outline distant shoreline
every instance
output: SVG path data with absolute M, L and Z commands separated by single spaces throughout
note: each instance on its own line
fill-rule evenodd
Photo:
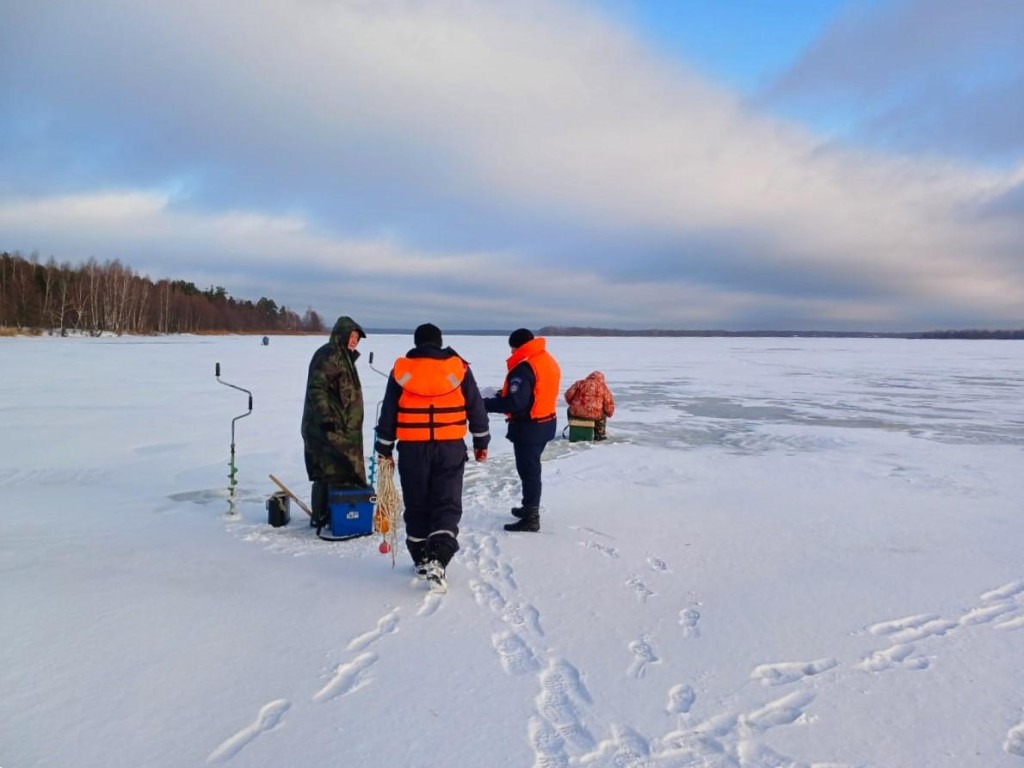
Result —
M 1024 330 L 952 330 L 917 332 L 821 331 L 784 331 L 766 330 L 744 331 L 708 330 L 677 330 L 655 329 L 633 330 L 545 326 L 536 331 L 537 335 L 549 337 L 632 338 L 847 338 L 999 340 L 1024 340 Z M 123 336 L 180 336 L 187 335 L 210 336 L 233 335 L 260 336 L 329 336 L 330 331 L 240 330 L 206 330 L 189 333 L 124 333 Z M 0 338 L 51 336 L 61 336 L 55 329 L 37 329 L 0 327 Z M 492 329 L 452 329 L 443 331 L 446 336 L 484 336 L 505 337 L 509 331 Z M 412 335 L 414 329 L 366 327 L 368 335 Z M 98 334 L 70 330 L 63 335 L 79 337 L 119 335 L 109 332 Z
M 983 330 L 977 329 L 955 330 L 940 330 L 920 332 L 821 331 L 762 330 L 752 331 L 701 330 L 629 330 L 563 327 L 547 327 L 540 330 L 541 335 L 555 336 L 636 337 L 734 337 L 755 338 L 759 337 L 782 338 L 893 338 L 906 339 L 985 339 L 1018 340 L 1024 339 L 1024 330 Z
M 537 335 L 549 337 L 630 337 L 705 338 L 727 337 L 744 338 L 881 338 L 904 339 L 979 339 L 1024 340 L 1024 330 L 980 330 L 976 329 L 915 332 L 824 331 L 755 330 L 751 331 L 702 330 L 677 330 L 655 329 L 633 330 L 552 326 L 545 326 L 536 331 Z M 478 336 L 505 336 L 508 331 L 484 329 L 445 329 L 445 335 Z M 367 328 L 367 333 L 395 335 L 412 333 L 412 329 Z

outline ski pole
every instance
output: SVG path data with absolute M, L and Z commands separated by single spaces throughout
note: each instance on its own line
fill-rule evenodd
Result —
M 215 368 L 215 377 L 219 383 L 247 394 L 248 398 L 248 411 L 232 419 L 231 426 L 231 436 L 228 489 L 229 493 L 229 509 L 228 514 L 232 516 L 236 514 L 235 490 L 237 469 L 235 465 L 235 425 L 238 420 L 252 414 L 253 406 L 253 397 L 250 391 L 238 386 L 231 384 L 220 379 L 221 371 L 218 361 Z

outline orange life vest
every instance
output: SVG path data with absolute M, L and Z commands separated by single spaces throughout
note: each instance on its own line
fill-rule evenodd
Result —
M 397 383 L 403 388 L 397 406 L 396 439 L 402 441 L 462 440 L 467 432 L 467 419 L 465 399 L 461 387 L 468 366 L 458 355 L 445 359 L 423 358 L 399 358 L 395 363 L 393 373 Z
M 546 350 L 546 340 L 542 337 L 536 337 L 515 350 L 507 360 L 507 366 L 510 371 L 524 361 L 528 363 L 533 371 L 536 382 L 533 393 L 534 399 L 529 416 L 532 421 L 541 422 L 556 418 L 556 413 L 560 381 L 560 368 L 554 358 Z M 507 378 L 502 390 L 502 395 L 507 395 L 508 383 Z

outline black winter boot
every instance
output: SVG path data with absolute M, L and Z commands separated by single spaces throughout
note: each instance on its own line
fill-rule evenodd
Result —
M 426 578 L 426 564 L 429 558 L 427 548 L 427 542 L 420 540 L 412 540 L 406 539 L 406 545 L 413 562 L 418 577 L 422 578 Z
M 510 511 L 513 516 L 518 519 L 522 519 L 524 515 L 524 508 L 520 506 L 516 506 L 518 507 L 513 507 Z
M 526 507 L 513 509 L 513 514 L 520 519 L 517 522 L 504 525 L 504 530 L 512 532 L 539 532 L 539 507 Z M 515 513 L 519 510 L 519 514 Z

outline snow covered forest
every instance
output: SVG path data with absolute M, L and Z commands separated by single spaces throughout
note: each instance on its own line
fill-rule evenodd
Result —
M 0 328 L 57 333 L 118 334 L 226 332 L 323 332 L 324 325 L 317 313 L 310 308 L 301 316 L 270 298 L 262 297 L 256 302 L 234 298 L 221 286 L 200 290 L 194 283 L 182 280 L 161 279 L 155 282 L 115 259 L 100 264 L 93 258 L 78 266 L 57 262 L 52 256 L 43 264 L 36 255 L 26 258 L 17 253 L 0 252 Z

